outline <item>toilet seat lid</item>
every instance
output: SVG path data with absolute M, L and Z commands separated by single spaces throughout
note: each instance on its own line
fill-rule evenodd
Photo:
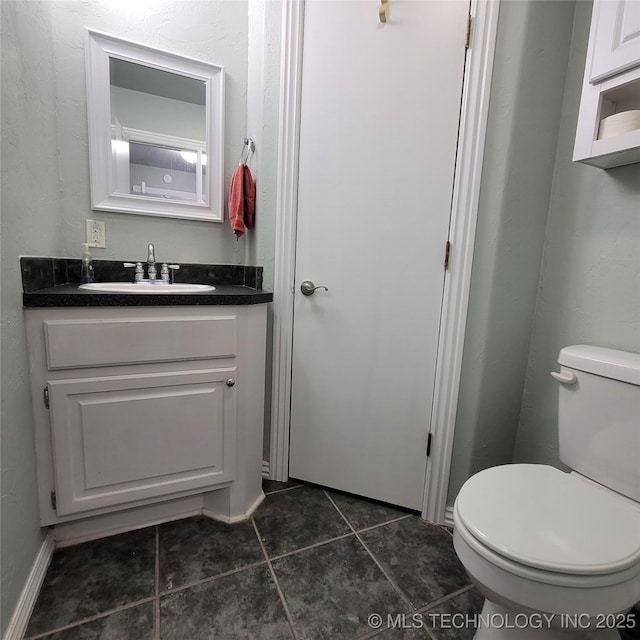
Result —
M 609 491 L 576 476 L 546 465 L 512 464 L 487 469 L 470 478 L 461 489 L 456 501 L 456 512 L 462 524 L 474 538 L 494 551 L 518 563 L 550 571 L 575 574 L 604 574 L 623 570 L 640 562 L 640 508 Z

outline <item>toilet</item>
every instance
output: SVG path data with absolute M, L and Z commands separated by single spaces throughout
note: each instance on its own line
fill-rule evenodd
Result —
M 560 372 L 550 374 L 559 382 L 558 426 L 560 459 L 571 471 L 565 472 L 548 465 L 512 464 L 490 468 L 473 475 L 463 486 L 454 504 L 454 548 L 473 582 L 485 598 L 484 606 L 474 625 L 477 630 L 473 640 L 619 640 L 619 629 L 638 623 L 626 613 L 640 600 L 640 354 L 581 345 L 563 348 L 559 355 Z

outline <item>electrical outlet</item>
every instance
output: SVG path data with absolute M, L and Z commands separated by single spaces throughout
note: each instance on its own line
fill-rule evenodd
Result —
M 86 220 L 86 241 L 90 247 L 99 248 L 106 248 L 105 224 L 103 221 L 91 220 Z

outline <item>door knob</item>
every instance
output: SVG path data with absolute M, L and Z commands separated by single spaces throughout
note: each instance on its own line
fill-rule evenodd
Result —
M 306 280 L 301 283 L 300 288 L 303 295 L 308 296 L 313 295 L 316 289 L 323 289 L 328 292 L 328 288 L 326 286 L 322 285 L 315 286 L 312 281 Z
M 229 387 L 233 387 L 235 384 L 235 379 L 231 378 L 230 378 L 226 380 L 226 385 Z

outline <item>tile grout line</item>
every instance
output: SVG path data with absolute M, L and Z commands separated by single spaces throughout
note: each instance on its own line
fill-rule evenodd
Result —
M 323 490 L 323 492 L 332 505 L 345 522 L 355 536 L 356 531 L 350 522 L 346 517 L 326 490 Z
M 406 604 L 408 605 L 410 611 L 415 611 L 414 605 L 408 597 L 377 559 L 369 548 L 359 535 L 357 532 L 355 536 L 379 568 L 392 587 Z
M 360 538 L 359 534 L 371 531 L 371 530 L 412 517 L 411 513 L 385 522 L 360 529 L 355 529 L 329 494 L 327 490 L 323 490 L 326 496 L 330 501 L 354 533 L 355 537 L 360 541 L 374 561 L 380 568 L 387 579 L 394 585 L 394 581 L 388 576 L 386 572 L 369 549 L 364 541 Z M 449 594 L 443 596 L 419 608 L 414 607 L 411 603 L 411 611 L 418 613 L 423 613 L 444 603 L 472 589 L 474 584 L 469 584 Z M 441 525 L 434 523 L 428 523 L 445 531 L 453 538 L 453 534 L 445 525 Z M 402 596 L 404 592 L 397 586 L 398 593 Z M 376 636 L 371 636 L 364 634 L 366 638 Z M 374 635 L 377 635 L 383 631 L 381 630 Z M 406 600 L 410 602 L 407 596 Z M 428 630 L 428 627 L 423 627 Z
M 154 613 L 154 640 L 160 640 L 160 595 L 159 597 L 160 589 L 160 557 L 159 530 L 159 526 L 156 524 L 155 531 L 155 590 Z
M 342 512 L 326 489 L 322 489 L 326 496 L 354 533 L 358 533 L 367 532 L 374 529 L 415 516 L 411 512 L 386 521 L 373 525 L 356 529 L 353 527 L 347 518 Z
M 343 513 L 325 489 L 324 493 L 347 524 L 352 530 L 354 535 L 372 559 L 392 587 L 401 598 L 405 604 L 408 604 L 410 612 L 416 610 L 411 601 L 390 576 L 377 559 L 362 539 L 359 534 L 347 519 Z
M 407 514 L 375 525 L 373 525 L 359 529 L 354 530 L 355 533 L 363 533 L 397 522 L 413 517 L 413 514 Z
M 253 517 L 252 516 L 251 521 L 259 543 L 263 553 L 273 581 L 280 599 L 294 640 L 299 640 L 299 637 L 294 626 L 293 619 L 283 592 L 268 555 L 257 526 Z
M 237 573 L 260 566 L 266 563 L 265 559 L 260 561 L 251 563 L 238 568 L 232 569 L 213 576 L 209 576 L 200 580 L 193 582 L 181 585 L 172 589 L 159 592 L 159 597 L 170 595 L 193 587 L 203 585 Z
M 431 640 L 438 640 L 438 639 L 433 631 L 430 627 L 427 626 L 423 627 L 423 628 L 430 639 Z
M 282 493 L 298 489 L 303 487 L 306 486 L 301 484 L 291 487 L 287 487 L 280 489 L 276 489 L 272 491 L 266 491 L 264 492 L 265 496 L 273 495 L 275 494 Z
M 279 560 L 283 558 L 287 557 L 309 550 L 343 539 L 354 535 L 353 531 L 339 536 L 304 547 L 269 558 L 269 561 Z
M 37 640 L 56 633 L 81 626 L 88 623 L 101 619 L 110 615 L 124 611 L 148 603 L 153 603 L 155 600 L 155 596 L 151 596 L 137 601 L 90 616 L 78 621 L 26 637 L 25 640 Z
M 432 610 L 438 606 L 445 603 L 454 598 L 473 589 L 473 585 L 471 584 L 438 599 L 419 609 L 418 612 L 422 614 Z M 427 625 L 423 626 L 431 640 L 438 640 L 436 632 L 432 627 Z M 423 621 L 424 623 L 424 616 Z
M 474 585 L 468 585 L 447 595 L 441 597 L 413 611 L 412 614 L 416 613 L 421 614 L 427 613 L 431 610 L 471 590 Z M 374 640 L 387 631 L 388 627 L 382 627 L 378 630 L 373 630 L 358 636 L 356 640 Z M 424 623 L 424 615 L 423 618 L 423 626 L 418 627 L 429 636 L 430 640 L 438 640 L 434 629 Z
M 438 606 L 445 603 L 454 598 L 473 589 L 473 584 L 469 584 L 451 593 L 441 597 L 425 605 L 417 610 L 418 613 L 425 613 Z

